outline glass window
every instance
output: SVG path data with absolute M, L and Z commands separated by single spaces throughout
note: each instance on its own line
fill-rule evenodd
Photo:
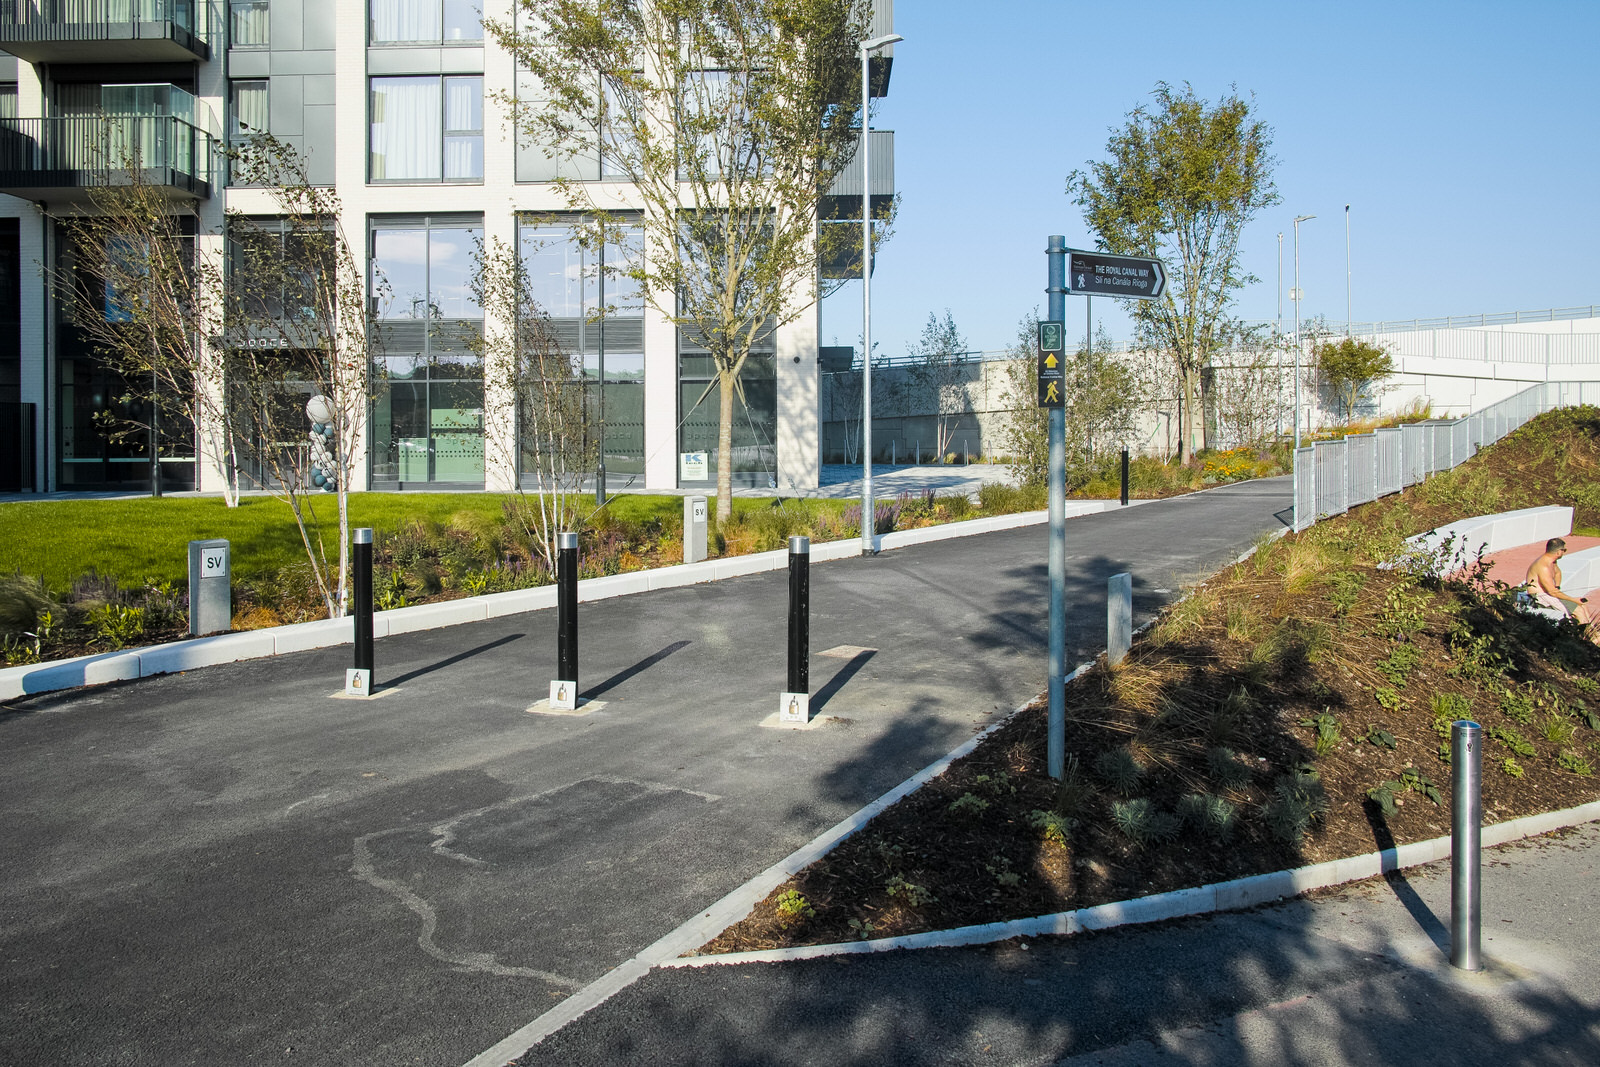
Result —
M 481 179 L 483 175 L 483 127 L 482 76 L 448 77 L 443 78 L 444 104 L 444 175 L 447 180 Z
M 600 279 L 604 272 L 604 303 L 608 317 L 640 317 L 643 313 L 643 294 L 638 282 L 624 273 L 637 263 L 642 252 L 643 232 L 639 225 L 623 224 L 602 249 L 585 248 L 578 238 L 575 224 L 569 222 L 529 223 L 521 227 L 522 256 L 534 301 L 553 318 L 597 318 L 601 304 Z
M 264 48 L 270 45 L 270 24 L 268 0 L 230 0 L 230 26 L 231 46 L 237 48 Z
M 237 144 L 241 138 L 268 132 L 269 109 L 268 80 L 234 80 L 230 82 L 229 123 L 230 139 Z
M 370 127 L 370 181 L 482 181 L 483 172 L 482 147 L 482 76 L 409 76 L 371 78 Z
M 481 363 L 463 342 L 463 329 L 476 329 L 484 315 L 471 287 L 475 256 L 482 239 L 482 224 L 464 218 L 423 218 L 374 222 L 372 233 L 372 287 L 379 319 L 384 325 L 384 356 L 379 367 L 383 386 L 374 400 L 373 480 L 379 484 L 435 482 L 481 484 L 484 476 L 483 388 Z
M 478 321 L 483 312 L 471 288 L 475 252 L 482 238 L 482 226 L 453 223 L 431 223 L 427 219 L 415 224 L 374 225 L 372 241 L 374 291 L 380 320 Z
M 483 32 L 479 4 L 473 0 L 370 0 L 370 38 L 372 44 L 482 42 Z

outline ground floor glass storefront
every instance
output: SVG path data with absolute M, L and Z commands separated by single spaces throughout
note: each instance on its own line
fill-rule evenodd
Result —
M 531 305 L 546 316 L 551 342 L 567 359 L 564 365 L 574 380 L 564 388 L 575 389 L 582 413 L 580 440 L 570 451 L 589 467 L 597 466 L 593 457 L 603 447 L 608 487 L 641 483 L 645 471 L 644 404 L 643 297 L 637 281 L 627 276 L 642 247 L 643 228 L 622 218 L 604 241 L 585 241 L 587 220 L 581 216 L 523 217 L 518 226 L 519 253 L 525 271 Z M 545 465 L 541 451 L 546 448 L 535 419 L 524 416 L 519 427 L 522 481 L 531 487 Z M 586 480 L 593 471 L 580 472 Z
M 770 354 L 750 354 L 740 375 L 741 394 L 734 397 L 732 444 L 732 481 L 735 486 L 776 487 L 777 478 L 777 398 L 775 361 Z M 679 485 L 686 487 L 712 486 L 717 482 L 720 417 L 720 388 L 710 355 L 681 355 L 679 359 Z
M 374 488 L 408 486 L 426 483 L 482 484 L 485 478 L 484 390 L 481 369 L 476 360 L 426 362 L 412 357 L 384 357 L 385 370 L 373 404 L 372 437 L 374 444 L 373 480 Z
M 429 484 L 482 486 L 485 480 L 484 385 L 481 355 L 473 349 L 483 327 L 483 311 L 473 288 L 474 273 L 483 235 L 482 216 L 375 217 L 370 223 L 371 289 L 377 314 L 378 354 L 374 361 L 371 448 L 371 483 L 374 489 L 406 488 Z

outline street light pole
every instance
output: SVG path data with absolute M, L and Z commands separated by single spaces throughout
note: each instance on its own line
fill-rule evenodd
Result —
M 870 288 L 872 251 L 871 228 L 869 108 L 870 104 L 870 57 L 872 53 L 902 40 L 900 35 L 891 34 L 859 42 L 861 67 L 861 137 L 859 154 L 861 161 L 862 194 L 863 348 L 863 473 L 861 535 L 862 555 L 871 555 L 876 552 L 875 505 L 872 484 L 871 340 L 871 311 Z
M 1350 205 L 1346 204 L 1345 209 L 1346 238 L 1347 284 L 1347 326 L 1346 333 L 1348 339 L 1352 334 L 1352 305 L 1350 243 Z
M 1295 399 L 1294 422 L 1294 446 L 1297 451 L 1301 445 L 1301 365 L 1300 306 L 1303 296 L 1300 286 L 1298 236 L 1300 222 L 1315 219 L 1314 215 L 1297 216 L 1293 221 L 1294 237 L 1294 267 L 1295 287 L 1292 296 L 1295 307 L 1295 322 L 1294 341 L 1295 347 L 1294 370 L 1294 391 Z
M 1275 440 L 1281 437 L 1281 402 L 1282 396 L 1281 379 L 1282 363 L 1281 348 L 1277 347 L 1281 339 L 1283 289 L 1282 282 L 1283 268 L 1282 243 L 1284 234 L 1280 231 L 1277 235 L 1277 312 L 1274 335 L 1274 348 L 1277 367 L 1277 383 L 1275 393 Z

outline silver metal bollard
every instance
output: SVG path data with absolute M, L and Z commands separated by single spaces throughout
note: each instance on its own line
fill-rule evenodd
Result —
M 1481 905 L 1480 901 L 1482 728 L 1477 722 L 1460 720 L 1452 723 L 1452 818 L 1451 965 L 1459 969 L 1474 971 L 1481 969 Z
M 1111 576 L 1108 580 L 1108 633 L 1107 664 L 1115 667 L 1126 657 L 1131 649 L 1132 633 L 1132 587 L 1131 574 L 1125 572 Z
M 194 636 L 230 630 L 231 624 L 231 591 L 230 542 L 224 539 L 190 541 L 188 550 L 189 568 L 189 633 Z
M 708 502 L 706 496 L 689 496 L 684 499 L 684 563 L 693 563 L 705 560 L 708 555 Z

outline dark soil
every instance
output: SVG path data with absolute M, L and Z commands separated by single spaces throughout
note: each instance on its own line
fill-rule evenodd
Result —
M 1047 914 L 1364 853 L 1449 834 L 1449 722 L 1472 717 L 1485 728 L 1482 801 L 1488 823 L 1600 799 L 1599 650 L 1570 622 L 1558 627 L 1517 612 L 1492 573 L 1443 582 L 1408 569 L 1379 569 L 1375 563 L 1399 556 L 1403 538 L 1463 516 L 1552 503 L 1573 504 L 1577 529 L 1599 525 L 1600 410 L 1581 407 L 1545 415 L 1452 473 L 1261 548 L 1253 558 L 1223 571 L 1167 612 L 1116 670 L 1098 666 L 1067 688 L 1066 781 L 1047 776 L 1044 706 L 1027 708 L 938 778 L 884 813 L 792 879 L 700 952 L 727 952 L 890 936 Z

